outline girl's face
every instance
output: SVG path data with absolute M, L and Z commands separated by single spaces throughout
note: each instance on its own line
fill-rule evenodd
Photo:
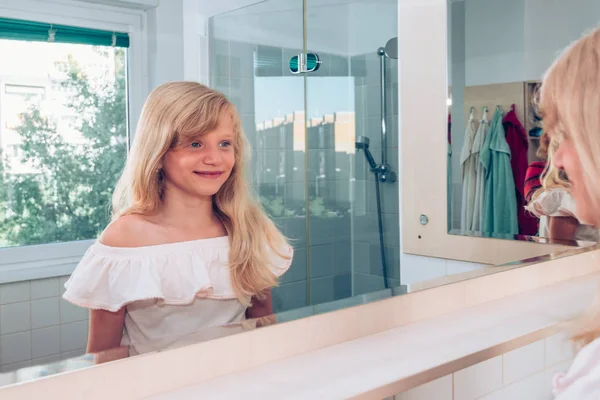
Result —
M 233 143 L 235 136 L 233 120 L 228 112 L 221 112 L 216 129 L 200 136 L 184 147 L 177 147 L 168 151 L 163 160 L 163 169 L 165 180 L 165 191 L 175 191 L 199 198 L 211 197 L 216 194 L 229 177 L 235 164 L 235 157 Z
M 600 222 L 599 213 L 594 209 L 591 196 L 583 180 L 583 170 L 573 142 L 570 138 L 565 137 L 561 142 L 553 157 L 553 163 L 556 167 L 565 171 L 571 185 L 571 193 L 576 204 L 577 216 L 581 223 L 600 227 Z

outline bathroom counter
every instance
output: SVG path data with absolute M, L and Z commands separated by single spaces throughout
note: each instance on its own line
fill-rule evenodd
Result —
M 282 398 L 384 398 L 478 363 L 508 351 L 524 346 L 558 331 L 558 323 L 575 316 L 590 305 L 600 281 L 600 273 L 592 274 L 468 308 L 426 320 L 268 364 L 252 369 L 231 374 L 148 398 L 153 400 L 207 398 L 277 399 Z

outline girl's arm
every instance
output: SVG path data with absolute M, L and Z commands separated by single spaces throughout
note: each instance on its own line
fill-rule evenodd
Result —
M 579 225 L 579 223 L 577 219 L 573 217 L 549 217 L 548 225 L 549 231 L 550 240 L 567 241 L 575 241 L 576 230 Z
M 253 296 L 252 301 L 252 306 L 246 310 L 246 317 L 250 319 L 255 318 L 259 318 L 273 314 L 272 296 L 271 289 L 266 289 L 262 294 L 260 299 L 259 296 Z
M 125 310 L 125 306 L 116 312 L 111 312 L 103 310 L 90 310 L 90 323 L 87 350 L 88 353 L 96 353 L 120 347 L 123 333 Z

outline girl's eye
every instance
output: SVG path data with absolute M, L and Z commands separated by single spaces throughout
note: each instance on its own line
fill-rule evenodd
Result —
M 222 143 L 221 141 L 221 146 L 223 147 L 227 147 L 231 146 L 231 142 L 229 141 L 223 141 Z
M 198 148 L 202 145 L 198 142 L 193 142 L 192 144 L 191 142 L 191 147 L 194 148 Z

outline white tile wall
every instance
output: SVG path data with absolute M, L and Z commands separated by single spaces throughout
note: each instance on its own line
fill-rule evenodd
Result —
M 61 353 L 60 352 L 60 330 L 58 325 L 46 328 L 32 330 L 31 334 L 32 346 L 32 358 L 36 358 L 47 357 Z
M 572 343 L 568 340 L 568 336 L 563 333 L 559 333 L 547 338 L 545 342 L 546 364 L 549 367 L 571 359 L 575 356 Z
M 395 400 L 426 400 L 430 399 L 443 400 L 453 400 L 452 385 L 453 387 L 452 376 L 451 374 L 433 381 L 395 396 Z
M 30 302 L 20 302 L 18 303 L 13 303 L 0 306 L 0 314 L 1 318 L 0 325 L 0 335 L 4 335 L 23 331 L 27 331 L 31 329 L 31 323 L 30 310 L 31 312 Z
M 60 292 L 59 283 L 59 278 L 50 278 L 31 281 L 31 300 L 46 298 L 54 297 L 58 297 Z
M 552 379 L 556 373 L 568 371 L 572 361 L 573 354 L 570 350 L 570 346 L 565 343 L 565 335 L 557 334 L 470 367 L 395 396 L 395 400 L 443 400 L 447 399 L 458 400 L 464 399 L 483 400 L 552 400 Z
M 39 365 L 84 354 L 87 343 L 88 323 L 88 310 L 77 308 L 59 297 L 64 293 L 63 284 L 69 277 L 61 277 L 14 283 L 0 285 L 0 370 L 6 372 L 30 365 Z
M 36 329 L 58 325 L 59 323 L 59 300 L 58 296 L 53 298 L 48 298 L 31 301 L 31 314 L 32 328 Z M 65 301 L 61 299 L 60 301 Z
M 544 369 L 545 365 L 545 359 L 544 355 L 545 351 L 545 341 L 538 341 L 531 344 L 507 353 L 503 354 L 503 368 L 504 384 L 511 384 Z
M 6 304 L 26 301 L 30 300 L 30 282 L 17 282 L 19 283 L 8 284 L 0 286 L 0 304 Z
M 502 387 L 502 357 L 499 356 L 454 373 L 454 400 L 473 400 L 498 390 Z

